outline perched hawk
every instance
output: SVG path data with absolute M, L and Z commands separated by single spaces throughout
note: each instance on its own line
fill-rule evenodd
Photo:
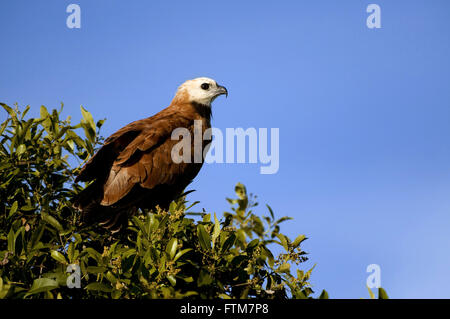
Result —
M 151 117 L 130 123 L 106 139 L 103 145 L 81 170 L 75 181 L 92 182 L 73 200 L 74 207 L 80 210 L 87 219 L 97 221 L 112 232 L 117 232 L 125 225 L 131 215 L 139 208 L 153 208 L 157 205 L 166 210 L 171 201 L 181 194 L 186 187 L 198 173 L 203 163 L 203 157 L 200 163 L 194 161 L 194 138 L 191 138 L 192 160 L 188 162 L 173 161 L 171 154 L 173 147 L 180 141 L 171 138 L 173 131 L 178 128 L 186 128 L 194 137 L 194 122 L 201 123 L 202 137 L 205 130 L 211 127 L 211 104 L 218 96 L 223 94 L 228 95 L 227 89 L 210 78 L 198 78 L 187 81 L 179 87 L 174 98 L 168 107 Z M 203 148 L 208 145 L 211 141 L 204 141 Z

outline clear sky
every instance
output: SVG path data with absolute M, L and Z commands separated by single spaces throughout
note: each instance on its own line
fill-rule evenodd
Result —
M 392 298 L 450 298 L 450 85 L 450 2 L 445 0 L 373 1 L 350 0 L 280 1 L 214 1 L 36 0 L 1 0 L 0 5 L 0 100 L 9 104 L 32 105 L 32 115 L 38 115 L 40 104 L 52 109 L 65 102 L 64 114 L 80 119 L 79 105 L 86 107 L 96 119 L 107 118 L 103 131 L 105 137 L 131 121 L 150 116 L 169 104 L 178 85 L 188 79 L 200 76 L 212 77 L 230 90 L 228 99 L 218 97 L 213 106 L 213 126 L 220 128 L 280 128 L 280 170 L 274 175 L 259 175 L 259 164 L 206 164 L 191 187 L 197 191 L 189 196 L 208 211 L 221 212 L 229 208 L 224 198 L 233 196 L 234 184 L 241 182 L 260 198 L 260 214 L 268 202 L 278 216 L 291 215 L 295 220 L 284 223 L 284 231 L 293 238 L 301 232 L 308 236 L 303 248 L 310 253 L 308 266 L 317 263 L 311 281 L 316 290 L 326 289 L 333 298 L 367 298 L 366 267 L 373 263 L 381 266 L 381 284 Z M 381 6 L 382 29 L 368 29 L 366 8 L 371 2 Z M 81 29 L 68 29 L 66 8 L 71 2 L 81 6 Z

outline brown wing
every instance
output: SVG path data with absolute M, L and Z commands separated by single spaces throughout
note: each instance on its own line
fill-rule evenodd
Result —
M 107 177 L 109 173 L 109 170 L 113 162 L 123 149 L 137 137 L 143 129 L 144 126 L 142 122 L 146 120 L 141 120 L 128 124 L 106 139 L 103 145 L 83 167 L 74 182 L 83 181 L 90 181 L 96 179 L 103 179 Z
M 74 182 L 83 181 L 90 181 L 96 179 L 105 179 L 108 175 L 114 161 L 122 154 L 121 159 L 125 161 L 128 160 L 128 152 L 123 153 L 128 147 L 128 151 L 142 150 L 147 149 L 153 145 L 154 141 L 157 136 L 152 137 L 152 127 L 163 121 L 170 122 L 170 119 L 174 117 L 174 110 L 165 109 L 153 116 L 142 120 L 135 121 L 125 126 L 106 139 L 103 145 L 83 167 Z M 141 138 L 137 143 L 135 139 L 144 132 L 147 136 L 143 139 Z M 131 143 L 133 146 L 129 147 Z
M 157 185 L 166 184 L 170 185 L 176 182 L 178 176 L 182 174 L 186 164 L 177 164 L 172 161 L 171 154 L 172 146 L 179 142 L 170 138 L 173 130 L 178 127 L 189 127 L 191 120 L 178 116 L 167 116 L 167 117 L 156 119 L 150 123 L 123 149 L 112 164 L 109 175 L 104 185 L 104 195 L 101 204 L 107 206 L 112 205 L 127 195 L 137 183 L 143 188 L 152 189 Z

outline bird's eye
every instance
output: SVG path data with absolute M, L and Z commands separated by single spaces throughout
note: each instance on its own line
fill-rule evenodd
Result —
M 208 90 L 210 86 L 208 83 L 203 83 L 202 85 L 201 83 L 201 88 L 204 90 Z

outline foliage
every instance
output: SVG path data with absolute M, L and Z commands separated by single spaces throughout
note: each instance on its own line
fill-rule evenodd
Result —
M 292 240 L 280 232 L 280 226 L 288 217 L 276 219 L 269 205 L 267 216 L 259 217 L 254 211 L 257 205 L 253 196 L 248 196 L 245 187 L 239 183 L 235 189 L 237 198 L 228 200 L 233 209 L 219 217 L 214 213 L 195 213 L 189 212 L 195 204 L 189 205 L 185 199 L 187 193 L 171 205 L 169 210 L 142 211 L 131 219 L 126 230 L 114 237 L 97 226 L 83 224 L 79 214 L 71 206 L 71 200 L 82 188 L 73 182 L 76 171 L 93 153 L 101 140 L 98 133 L 104 121 L 95 123 L 91 114 L 81 107 L 83 119 L 74 126 L 69 118 L 60 120 L 61 110 L 49 113 L 43 105 L 40 110 L 40 118 L 25 119 L 29 106 L 24 111 L 1 104 L 9 115 L 0 128 L 0 298 L 223 298 L 310 298 L 313 292 L 308 282 L 312 269 L 307 271 L 297 270 L 293 266 L 308 260 L 300 246 L 306 238 L 303 234 Z M 80 288 L 69 288 L 75 284 L 76 264 L 80 272 Z M 274 257 L 271 249 L 272 245 L 280 245 L 284 252 Z M 69 163 L 76 161 L 78 167 L 73 169 Z M 328 294 L 323 290 L 320 298 L 328 298 Z M 84 138 L 77 132 L 81 128 Z
M 383 288 L 379 287 L 378 290 L 378 299 L 389 299 L 389 298 L 386 292 Z M 375 295 L 369 287 L 367 287 L 368 291 L 369 291 L 370 299 L 376 299 Z

